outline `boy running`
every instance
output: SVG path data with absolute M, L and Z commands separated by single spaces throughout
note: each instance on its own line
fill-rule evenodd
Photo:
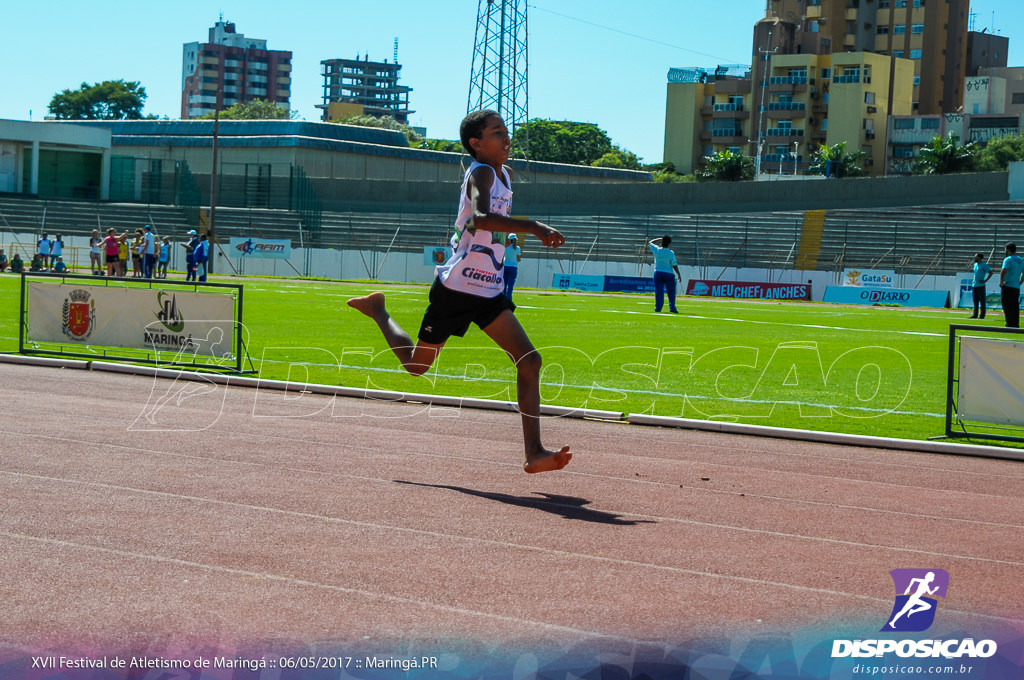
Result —
M 466 173 L 461 193 L 459 214 L 455 224 L 457 230 L 452 238 L 453 256 L 438 267 L 416 343 L 389 315 L 385 307 L 385 296 L 379 292 L 349 300 L 348 304 L 375 321 L 404 369 L 412 375 L 419 376 L 427 372 L 451 335 L 463 336 L 471 323 L 475 323 L 510 356 L 517 369 L 517 399 L 523 427 L 525 454 L 524 470 L 529 474 L 563 469 L 573 458 L 568 445 L 554 452 L 543 447 L 540 434 L 540 396 L 539 387 L 541 359 L 512 311 L 516 307 L 503 294 L 503 244 L 493 239 L 494 233 L 523 232 L 536 236 L 544 245 L 555 248 L 564 244 L 565 239 L 558 231 L 540 222 L 510 219 L 512 171 L 503 164 L 509 159 L 510 139 L 508 130 L 498 112 L 486 110 L 472 113 L 463 120 L 460 129 L 462 145 L 474 160 Z

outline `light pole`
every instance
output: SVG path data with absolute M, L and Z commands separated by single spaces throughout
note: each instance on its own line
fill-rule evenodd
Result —
M 758 49 L 762 59 L 762 73 L 760 102 L 756 137 L 757 141 L 755 164 L 755 179 L 761 175 L 761 162 L 763 142 L 762 139 L 762 124 L 763 120 L 765 92 L 768 87 L 770 79 L 769 59 L 768 55 L 774 54 L 778 48 L 772 50 Z M 771 46 L 771 30 L 768 33 L 768 45 Z
M 793 173 L 795 177 L 798 173 L 798 154 L 799 142 L 794 142 L 794 171 Z

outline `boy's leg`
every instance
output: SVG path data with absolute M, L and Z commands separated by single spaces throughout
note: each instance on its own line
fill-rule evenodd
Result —
M 677 290 L 675 277 L 674 279 L 670 274 L 666 284 L 668 291 L 668 298 L 670 311 L 673 313 L 677 313 L 676 300 L 676 294 Z
M 444 344 L 435 344 L 418 341 L 414 343 L 409 335 L 392 319 L 385 306 L 385 297 L 382 293 L 376 292 L 366 296 L 349 299 L 347 304 L 375 321 L 380 329 L 386 340 L 405 370 L 413 376 L 420 376 L 428 371 Z
M 540 397 L 539 392 L 541 359 L 519 322 L 511 311 L 505 310 L 491 323 L 482 330 L 510 355 L 517 368 L 517 400 L 523 426 L 525 453 L 524 471 L 531 473 L 558 470 L 564 468 L 572 458 L 568 444 L 557 451 L 546 450 L 542 445 L 540 431 Z
M 660 272 L 655 272 L 654 277 L 654 281 L 656 300 L 655 312 L 660 312 L 663 306 L 665 288 L 665 284 L 663 280 L 660 276 Z

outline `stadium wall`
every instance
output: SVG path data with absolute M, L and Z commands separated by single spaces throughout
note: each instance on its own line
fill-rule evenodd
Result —
M 423 253 L 389 253 L 375 251 L 293 248 L 291 259 L 258 259 L 217 256 L 216 275 L 262 276 L 290 278 L 306 277 L 336 280 L 376 281 L 394 283 L 429 284 L 433 280 L 434 266 L 426 264 Z M 562 259 L 547 254 L 543 257 L 526 258 L 521 262 L 516 288 L 551 289 L 554 275 L 563 273 L 611 276 L 652 276 L 650 263 L 642 267 L 636 262 L 581 262 Z M 827 286 L 842 285 L 842 272 L 774 269 L 679 266 L 684 286 L 689 279 L 812 284 L 812 301 L 821 302 Z M 949 291 L 954 307 L 959 299 L 959 277 L 907 274 L 898 276 L 896 288 Z M 74 273 L 89 273 L 88 237 L 79 236 L 65 237 L 64 259 Z M 5 232 L 0 243 L 9 256 L 19 252 L 28 264 L 35 249 L 36 234 Z M 170 278 L 183 279 L 184 253 L 181 247 L 171 249 Z

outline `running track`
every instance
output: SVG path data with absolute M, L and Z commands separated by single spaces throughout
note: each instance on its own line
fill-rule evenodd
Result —
M 440 649 L 474 650 L 652 644 L 797 631 L 849 629 L 851 637 L 876 636 L 894 602 L 891 568 L 943 568 L 951 574 L 950 594 L 940 603 L 943 629 L 1024 631 L 1020 577 L 1024 561 L 1024 465 L 1013 461 L 831 445 L 562 418 L 544 420 L 547 444 L 571 443 L 576 457 L 565 471 L 532 476 L 521 473 L 519 419 L 515 414 L 467 409 L 431 412 L 427 406 L 211 386 L 201 389 L 151 377 L 0 363 L 0 651 L 77 650 L 238 650 L 261 644 L 304 647 L 332 641 L 418 654 Z

